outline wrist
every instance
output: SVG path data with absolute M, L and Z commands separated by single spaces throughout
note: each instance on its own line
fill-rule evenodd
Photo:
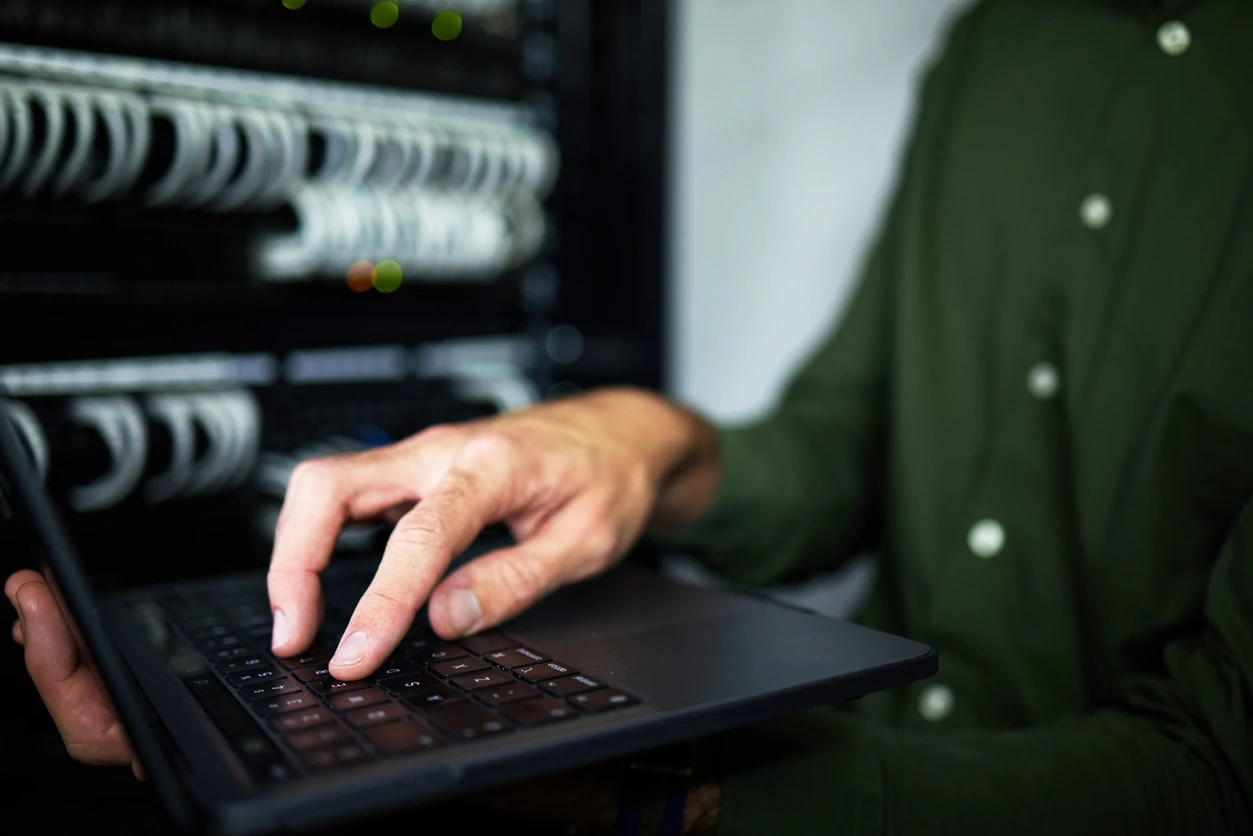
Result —
M 623 386 L 602 389 L 588 395 L 586 402 L 599 412 L 612 418 L 611 422 L 628 440 L 633 450 L 642 455 L 656 482 L 662 486 L 679 471 L 714 452 L 712 429 L 704 419 L 691 410 L 670 401 L 657 393 L 644 389 Z
M 719 476 L 718 436 L 713 426 L 695 411 L 670 401 L 654 393 L 635 389 L 607 390 L 606 395 L 615 410 L 632 410 L 640 449 L 646 452 L 658 494 L 649 526 L 664 530 L 680 528 L 697 520 L 712 502 Z

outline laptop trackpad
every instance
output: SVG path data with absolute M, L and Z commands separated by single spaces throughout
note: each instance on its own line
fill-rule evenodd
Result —
M 563 645 L 731 615 L 761 608 L 761 603 L 747 597 L 670 582 L 650 571 L 630 564 L 623 564 L 609 573 L 557 591 L 504 628 L 520 637 L 529 637 L 543 645 Z
M 662 710 L 715 701 L 747 699 L 787 690 L 882 663 L 882 647 L 876 651 L 872 642 L 847 641 L 848 629 L 841 623 L 780 608 L 776 611 L 765 609 L 751 616 L 731 615 L 575 643 L 560 642 L 561 660 L 602 675 L 636 691 L 642 699 Z

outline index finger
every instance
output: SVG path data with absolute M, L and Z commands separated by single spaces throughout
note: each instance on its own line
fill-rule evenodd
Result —
M 402 518 L 392 533 L 376 575 L 357 606 L 329 668 L 332 674 L 341 679 L 361 678 L 375 670 L 406 634 L 416 613 L 453 558 L 467 548 L 484 527 L 510 513 L 507 464 L 502 460 L 478 459 L 478 466 L 453 468 L 420 504 Z
M 279 656 L 294 655 L 308 646 L 316 633 L 320 601 L 319 575 L 329 562 L 342 526 L 350 522 L 376 517 L 384 511 L 417 497 L 417 487 L 412 483 L 413 456 L 421 453 L 416 449 L 388 447 L 362 453 L 303 462 L 293 471 L 278 522 L 267 581 L 274 622 L 272 649 Z

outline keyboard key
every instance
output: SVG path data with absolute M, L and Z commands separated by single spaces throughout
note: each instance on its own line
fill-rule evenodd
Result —
M 404 676 L 381 680 L 376 684 L 403 699 L 431 689 L 442 684 L 437 677 L 424 672 L 414 676 Z
M 294 692 L 290 694 L 282 695 L 271 700 L 253 702 L 251 706 L 255 711 L 263 716 L 268 716 L 300 709 L 318 708 L 318 703 L 314 697 L 304 692 Z
M 428 715 L 430 721 L 456 739 L 472 739 L 505 731 L 510 728 L 507 722 L 486 709 L 472 703 L 462 703 Z
M 494 688 L 484 688 L 473 692 L 476 698 L 494 706 L 502 705 L 539 696 L 540 692 L 531 686 L 515 682 L 510 684 Z
M 329 710 L 322 708 L 318 708 L 297 712 L 282 714 L 271 720 L 272 725 L 278 730 L 284 732 L 291 732 L 311 728 L 333 722 L 335 717 Z
M 370 757 L 363 748 L 354 743 L 306 753 L 303 758 L 311 766 L 318 769 L 331 769 L 368 761 Z
M 192 631 L 209 629 L 218 626 L 223 626 L 223 619 L 217 615 L 200 612 L 189 611 L 179 619 L 183 626 Z
M 303 668 L 309 666 L 326 666 L 329 662 L 332 654 L 328 651 L 316 650 L 311 650 L 297 656 L 281 658 L 277 660 L 280 664 L 289 669 Z
M 578 712 L 569 706 L 557 700 L 547 697 L 542 697 L 506 705 L 501 708 L 501 713 L 510 720 L 520 725 L 531 726 L 541 725 L 556 722 L 578 716 Z
M 332 678 L 327 667 L 315 665 L 291 669 L 291 675 L 302 682 L 310 682 L 319 680 Z
M 437 663 L 430 666 L 430 670 L 443 676 L 448 677 L 463 675 L 478 671 L 489 669 L 489 664 L 480 659 L 473 657 L 467 657 L 457 660 L 453 660 Z
M 430 649 L 441 643 L 437 638 L 432 638 L 433 634 L 415 634 L 412 627 L 411 631 L 401 643 L 401 648 L 407 651 L 425 651 Z
M 214 651 L 205 654 L 212 663 L 236 661 L 247 656 L 259 656 L 255 650 L 249 647 L 243 646 L 235 646 Z
M 489 632 L 457 640 L 461 646 L 472 652 L 480 655 L 517 646 L 520 644 L 505 633 L 497 632 Z
M 267 612 L 255 612 L 254 614 L 236 618 L 236 623 L 249 630 L 256 629 L 264 629 L 272 631 L 273 621 L 273 617 Z
M 327 694 L 362 689 L 370 687 L 371 683 L 362 680 L 350 681 L 342 681 L 335 679 L 323 679 L 307 683 L 309 687 L 318 694 Z
M 248 701 L 260 700 L 300 691 L 299 685 L 287 678 L 264 683 L 245 686 L 239 692 L 241 697 Z
M 419 663 L 414 662 L 401 655 L 396 655 L 383 662 L 371 677 L 375 681 L 402 676 L 412 676 L 424 672 L 425 666 Z
M 197 643 L 201 650 L 207 652 L 244 646 L 248 645 L 242 637 L 236 634 L 228 634 L 204 639 Z
M 286 780 L 290 775 L 285 757 L 261 729 L 254 715 L 247 712 L 227 686 L 211 675 L 183 679 L 184 684 L 230 742 L 249 773 L 254 779 L 263 782 Z
M 289 733 L 285 737 L 287 744 L 297 751 L 306 751 L 339 744 L 353 743 L 355 739 L 351 732 L 339 725 L 327 725 L 317 728 Z
M 444 744 L 442 739 L 433 731 L 421 723 L 414 720 L 404 722 L 397 722 L 371 728 L 365 733 L 371 742 L 382 751 L 389 754 L 398 754 L 425 749 L 436 748 Z
M 407 718 L 411 715 L 409 711 L 397 703 L 386 703 L 386 704 L 355 710 L 345 714 L 345 718 L 353 727 L 364 728 Z
M 426 664 L 430 664 L 468 657 L 470 652 L 454 644 L 439 644 L 426 649 L 415 649 L 408 654 L 414 662 Z
M 219 625 L 194 631 L 189 636 L 192 642 L 198 644 L 203 641 L 209 639 L 214 639 L 229 635 L 231 631 L 229 627 L 219 624 Z
M 451 682 L 458 687 L 468 691 L 473 691 L 479 689 L 506 683 L 511 683 L 515 681 L 507 674 L 498 670 L 489 669 L 470 674 L 452 678 Z
M 513 669 L 513 673 L 530 682 L 538 682 L 577 673 L 577 669 L 563 663 L 555 661 L 550 661 L 539 664 L 525 666 Z
M 387 701 L 389 697 L 380 690 L 372 688 L 368 690 L 358 690 L 342 693 L 337 693 L 328 697 L 327 702 L 332 708 L 343 711 L 353 709 L 362 708 Z
M 581 710 L 588 712 L 600 712 L 637 703 L 637 699 L 617 689 L 603 689 L 597 691 L 579 694 L 570 698 L 570 702 Z
M 245 670 L 270 665 L 269 659 L 259 656 L 253 656 L 243 659 L 216 664 L 215 667 L 224 674 L 230 674 Z
M 407 704 L 420 709 L 429 711 L 443 708 L 447 706 L 463 702 L 467 699 L 466 695 L 447 686 L 440 685 L 433 689 L 406 699 Z
M 551 680 L 546 682 L 540 683 L 539 687 L 547 693 L 557 696 L 569 696 L 605 687 L 604 683 L 595 680 L 585 675 L 576 675 Z
M 227 678 L 230 683 L 237 687 L 279 678 L 283 676 L 272 666 L 259 666 L 236 673 L 229 674 Z
M 522 647 L 512 649 L 496 651 L 487 654 L 485 658 L 496 665 L 506 668 L 515 668 L 534 665 L 548 661 L 549 657 Z

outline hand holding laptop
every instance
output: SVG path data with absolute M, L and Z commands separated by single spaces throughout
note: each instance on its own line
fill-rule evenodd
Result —
M 143 779 L 143 772 L 103 686 L 81 648 L 44 577 L 34 570 L 21 570 L 8 578 L 3 591 L 19 616 L 12 630 L 14 640 L 24 647 L 26 665 L 32 680 L 55 722 L 69 754 L 79 762 L 95 765 L 130 765 L 136 776 Z

